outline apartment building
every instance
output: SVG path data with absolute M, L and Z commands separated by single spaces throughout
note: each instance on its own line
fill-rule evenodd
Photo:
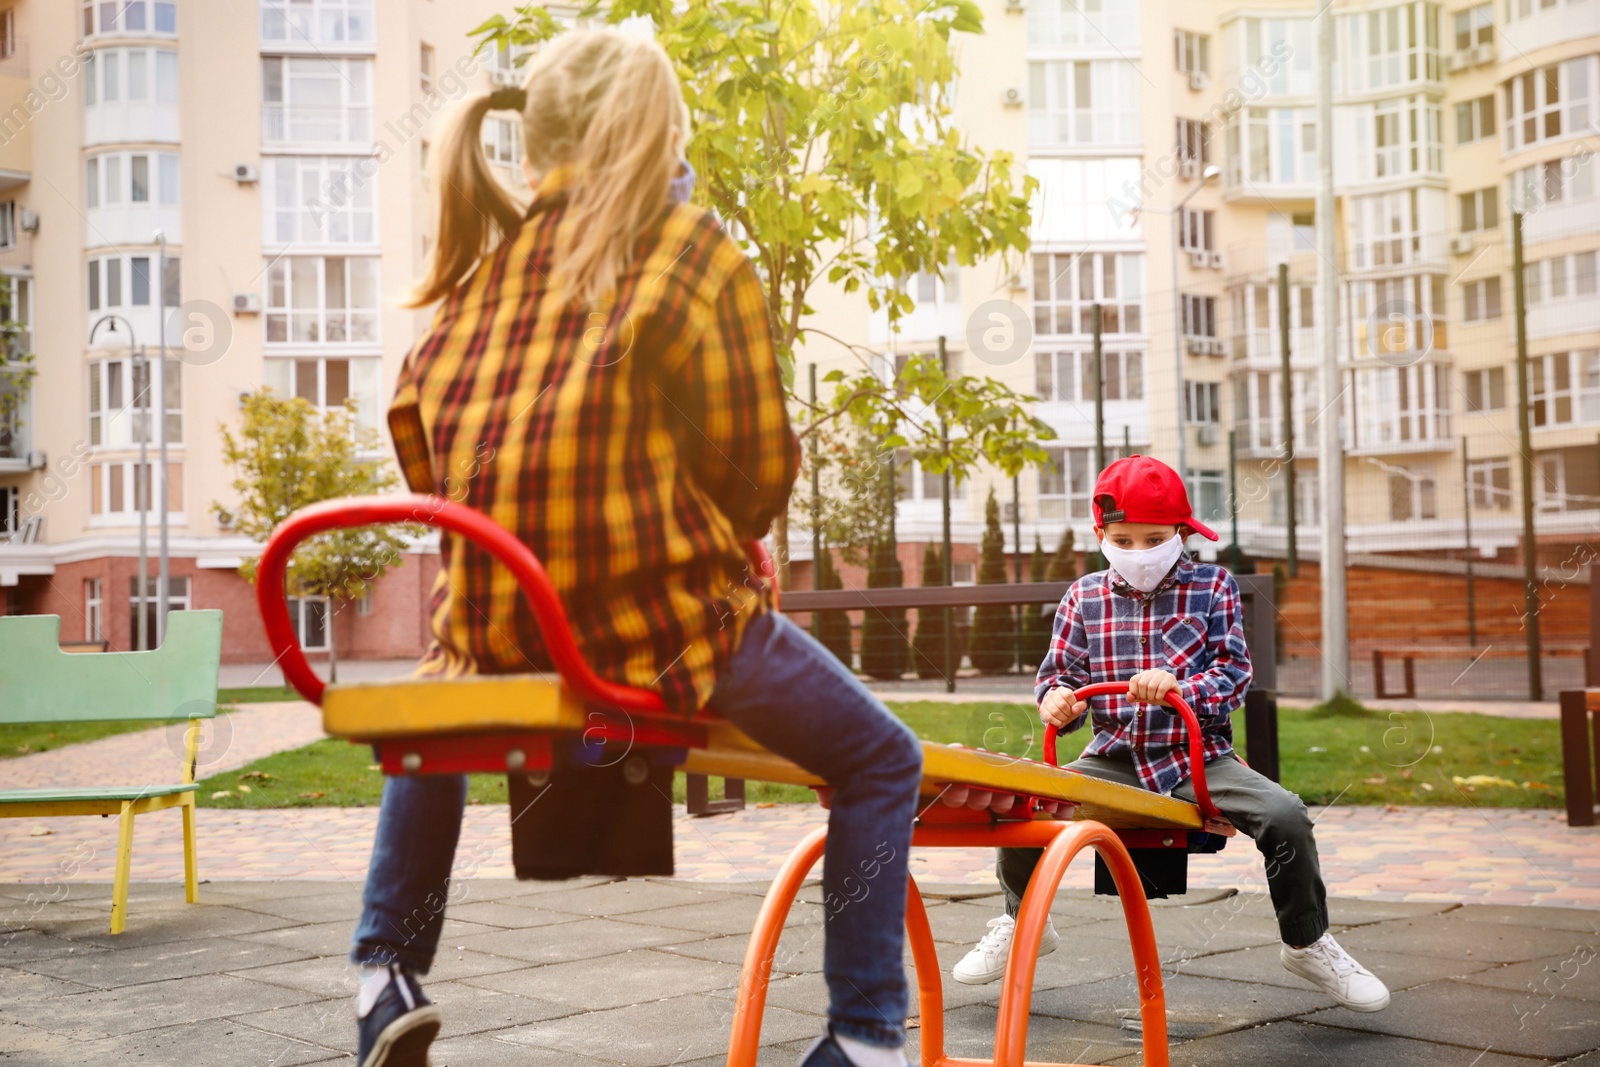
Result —
M 228 659 L 270 660 L 239 562 L 256 550 L 212 510 L 236 499 L 219 447 L 218 426 L 238 420 L 241 396 L 264 385 L 327 410 L 354 398 L 361 421 L 378 427 L 396 370 L 427 316 L 396 304 L 423 268 L 430 222 L 424 166 L 435 118 L 452 100 L 514 77 L 506 54 L 473 58 L 467 32 L 501 6 L 484 0 L 262 0 L 241 6 L 147 0 L 73 3 L 20 0 L 0 10 L 0 275 L 38 374 L 0 435 L 0 612 L 59 614 L 63 639 L 135 648 L 138 612 L 154 620 L 163 437 L 171 572 L 169 607 L 225 608 Z M 404 656 L 423 649 L 421 605 L 437 567 L 425 545 L 334 623 L 321 601 L 294 602 L 295 622 L 308 649 L 326 649 L 331 624 L 346 655 Z M 502 115 L 485 124 L 485 149 L 509 182 L 517 182 L 518 129 Z M 149 586 L 137 585 L 140 455 L 152 470 Z
M 1504 0 L 1468 5 L 1334 1 L 1336 249 L 1314 247 L 1317 146 L 1315 5 L 1283 2 L 1178 4 L 1152 0 L 1007 0 L 985 4 L 986 34 L 962 40 L 956 119 L 984 149 L 1010 151 L 1039 182 L 1030 261 L 1018 272 L 987 264 L 906 280 L 920 306 L 896 331 L 846 300 L 823 301 L 832 330 L 896 357 L 931 350 L 943 334 L 954 367 L 998 378 L 1035 399 L 1037 413 L 1056 428 L 1055 470 L 1025 473 L 1016 487 L 983 474 L 957 496 L 953 537 L 968 547 L 977 542 L 988 489 L 1005 501 L 1010 548 L 1013 492 L 1020 498 L 1022 545 L 1053 544 L 1067 522 L 1087 541 L 1095 436 L 1090 307 L 1101 305 L 1107 455 L 1145 451 L 1183 468 L 1198 512 L 1228 538 L 1236 499 L 1240 542 L 1250 556 L 1284 556 L 1291 484 L 1301 553 L 1317 552 L 1320 318 L 1315 287 L 1320 254 L 1337 268 L 1347 524 L 1352 552 L 1460 553 L 1468 507 L 1475 555 L 1513 559 L 1520 537 L 1511 214 L 1522 210 L 1538 530 L 1547 554 L 1596 538 L 1600 501 L 1600 305 L 1595 293 L 1600 214 L 1593 154 L 1600 146 L 1600 11 L 1586 0 Z M 968 326 L 986 300 L 1011 300 L 1034 326 L 1027 356 L 1003 367 L 968 351 Z M 901 541 L 938 540 L 938 481 L 912 475 L 898 515 Z M 1282 337 L 1287 329 L 1295 458 L 1285 450 Z M 848 369 L 853 358 L 817 341 L 802 358 Z M 1280 319 L 1279 265 L 1287 266 L 1286 315 Z

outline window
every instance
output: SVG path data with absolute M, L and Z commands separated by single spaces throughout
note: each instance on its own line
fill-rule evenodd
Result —
M 1075 402 L 1092 405 L 1096 398 L 1095 365 L 1093 353 L 1088 351 L 1045 351 L 1035 353 L 1036 378 L 1035 383 L 1036 395 L 1040 400 Z M 1143 352 L 1103 351 L 1101 357 L 1105 377 L 1104 400 L 1141 400 L 1144 396 Z
M 1480 45 L 1488 45 L 1493 43 L 1493 35 L 1492 4 L 1486 3 L 1455 13 L 1454 18 L 1454 47 L 1457 52 L 1463 52 Z
M 269 344 L 378 343 L 378 257 L 345 257 L 285 256 L 272 261 L 267 272 L 266 340 Z
M 84 36 L 115 34 L 152 33 L 171 35 L 176 33 L 176 4 L 167 0 L 114 0 L 89 0 L 82 5 Z
M 84 641 L 97 642 L 103 640 L 103 604 L 102 581 L 99 577 L 84 580 Z
M 419 44 L 419 72 L 420 88 L 424 94 L 431 94 L 434 90 L 434 69 L 435 53 L 433 47 L 424 42 Z
M 1368 281 L 1355 281 L 1351 286 L 1356 315 L 1357 353 L 1364 356 L 1385 356 L 1406 352 L 1425 353 L 1435 349 L 1446 349 L 1445 279 L 1442 275 L 1420 274 Z
M 372 140 L 371 59 L 307 57 L 263 57 L 263 140 L 270 142 L 292 141 L 364 143 Z
M 1558 425 L 1600 421 L 1600 350 L 1588 350 L 1557 353 L 1534 358 L 1529 361 L 1529 394 L 1532 425 L 1536 428 Z
M 1226 485 L 1225 472 L 1218 470 L 1196 469 L 1190 468 L 1186 480 L 1189 492 L 1194 503 L 1194 516 L 1207 524 L 1214 524 L 1228 517 L 1226 509 Z
M 1137 0 L 1034 0 L 1027 5 L 1027 44 L 1030 49 L 1076 46 L 1137 48 L 1139 44 L 1138 22 L 1139 10 Z
M 298 156 L 274 156 L 264 161 L 262 200 L 265 206 L 264 240 L 268 245 L 300 242 L 316 244 L 376 244 L 376 166 L 367 158 Z
M 1492 136 L 1495 128 L 1495 108 L 1493 95 L 1489 94 L 1467 101 L 1455 104 L 1456 138 L 1458 144 L 1466 144 Z
M 1397 522 L 1421 519 L 1434 519 L 1438 517 L 1436 484 L 1431 474 L 1401 469 L 1389 470 L 1390 519 Z
M 90 516 L 104 516 L 111 522 L 128 521 L 138 516 L 141 490 L 147 492 L 151 510 L 155 509 L 157 488 L 153 464 L 148 463 L 143 466 L 144 486 L 140 486 L 140 464 L 131 460 L 94 462 L 90 466 Z M 169 515 L 182 512 L 182 463 L 168 463 L 168 497 Z
M 89 364 L 89 444 L 94 447 L 127 447 L 156 440 L 147 431 L 147 409 L 154 406 L 146 376 L 149 366 L 142 367 L 129 359 L 111 359 Z M 168 358 L 165 379 L 165 429 L 169 443 L 182 443 L 182 361 Z
M 1489 321 L 1499 319 L 1502 313 L 1502 299 L 1500 277 L 1491 276 L 1483 279 L 1462 283 L 1463 309 L 1463 321 L 1470 323 Z
M 1430 360 L 1405 366 L 1369 366 L 1358 369 L 1354 375 L 1354 388 L 1345 410 L 1353 415 L 1355 421 L 1354 448 L 1384 450 L 1396 446 L 1449 440 L 1452 403 L 1448 367 Z
M 1492 186 L 1464 194 L 1458 194 L 1459 222 L 1460 231 L 1464 234 L 1492 230 L 1498 228 L 1498 196 L 1496 188 Z
M 1316 135 L 1315 112 L 1309 108 L 1265 108 L 1253 107 L 1239 110 L 1229 117 L 1226 132 L 1228 147 L 1228 183 L 1233 186 L 1248 181 L 1254 183 L 1310 183 L 1316 176 Z
M 1135 145 L 1139 143 L 1139 89 L 1137 69 L 1131 63 L 1120 60 L 1037 61 L 1029 62 L 1029 142 L 1034 145 L 1108 144 Z
M 16 209 L 14 200 L 0 201 L 0 249 L 8 249 L 14 247 L 16 243 Z
M 372 593 L 372 589 L 369 585 L 366 592 L 356 600 L 356 605 L 357 615 L 363 617 L 371 617 L 374 613 L 374 609 Z
M 1524 73 L 1504 83 L 1505 129 L 1505 149 L 1512 151 L 1543 141 L 1579 134 L 1593 121 L 1595 96 L 1600 78 L 1600 56 L 1583 56 Z
M 1179 249 L 1189 251 L 1210 251 L 1214 249 L 1215 243 L 1213 234 L 1215 213 L 1211 210 L 1188 208 L 1184 208 L 1179 227 Z
M 86 206 L 93 207 L 155 202 L 165 205 L 178 205 L 180 196 L 179 181 L 179 157 L 174 153 L 112 152 L 89 157 L 85 165 Z
M 1221 423 L 1221 383 L 1211 382 L 1187 381 L 1185 385 L 1185 420 L 1190 423 L 1215 425 Z
M 1209 36 L 1185 30 L 1174 30 L 1175 68 L 1180 73 L 1209 73 Z
M 1143 256 L 1135 253 L 1034 254 L 1034 261 L 1033 303 L 1036 335 L 1092 333 L 1091 306 L 1098 301 L 1102 306 L 1102 332 L 1106 334 L 1135 334 L 1143 332 Z
M 123 102 L 153 102 L 162 107 L 176 107 L 178 94 L 178 72 L 177 53 L 171 49 L 112 48 L 95 50 L 84 61 L 84 106 L 90 108 Z
M 1510 463 L 1508 458 L 1468 461 L 1467 474 L 1471 506 L 1476 509 L 1509 510 L 1512 504 Z
M 1352 266 L 1357 269 L 1398 266 L 1417 262 L 1422 259 L 1422 234 L 1425 203 L 1435 211 L 1434 218 L 1442 217 L 1445 207 L 1443 202 L 1425 198 L 1438 196 L 1438 191 L 1413 189 L 1352 198 L 1351 206 L 1352 246 L 1350 251 Z
M 8 535 L 17 532 L 21 526 L 20 501 L 20 489 L 15 486 L 0 486 L 0 534 Z M 4 449 L 0 447 L 0 455 L 5 455 Z
M 1040 520 L 1087 519 L 1091 516 L 1090 499 L 1092 484 L 1093 450 L 1089 448 L 1064 448 L 1046 447 L 1050 464 L 1037 470 Z
M 1357 113 L 1362 140 L 1366 141 L 1366 123 L 1370 120 L 1372 135 L 1371 171 L 1365 177 L 1381 178 L 1421 172 L 1440 173 L 1442 166 L 1442 149 L 1440 141 L 1441 107 L 1427 98 L 1416 97 L 1382 101 L 1374 105 L 1369 113 Z
M 1530 306 L 1550 301 L 1564 300 L 1574 296 L 1593 296 L 1596 291 L 1597 252 L 1589 251 L 1531 262 L 1524 265 L 1524 288 L 1526 301 Z
M 287 601 L 290 619 L 297 639 L 305 651 L 328 651 L 329 604 L 327 597 L 289 597 Z
M 1505 368 L 1495 367 L 1464 372 L 1464 388 L 1467 413 L 1502 410 L 1506 407 Z
M 1203 167 L 1211 162 L 1209 125 L 1204 120 L 1180 118 L 1176 120 L 1176 149 L 1179 161 L 1197 167 Z
M 151 647 L 155 647 L 158 629 L 158 606 L 160 598 L 159 578 L 153 577 L 148 578 L 144 595 L 140 596 L 138 577 L 129 578 L 129 643 L 137 643 L 139 613 L 142 607 L 145 614 L 148 639 Z M 189 580 L 186 576 L 169 575 L 168 580 L 166 604 L 168 612 L 189 610 L 191 606 Z
M 1192 294 L 1182 294 L 1181 299 L 1183 335 L 1187 337 L 1214 338 L 1218 337 L 1217 308 L 1217 298 L 1213 296 L 1204 296 Z
M 497 84 L 510 86 L 521 84 L 522 65 L 529 50 L 525 46 L 517 45 L 502 40 L 497 42 L 490 56 L 489 72 L 492 80 Z M 556 23 L 566 23 L 570 21 L 566 16 L 554 15 Z
M 1351 64 L 1351 83 L 1343 91 L 1367 91 L 1423 80 L 1438 81 L 1441 76 L 1440 45 L 1440 11 L 1438 5 L 1430 3 L 1408 3 L 1347 16 L 1346 21 L 1349 55 L 1366 58 L 1365 64 L 1358 59 Z
M 262 40 L 304 46 L 322 44 L 356 44 L 373 42 L 374 35 L 373 0 L 261 0 Z
M 16 38 L 13 7 L 0 12 L 0 59 L 12 58 L 16 53 L 17 42 Z
M 911 458 L 909 451 L 901 449 L 896 451 L 896 465 L 895 469 L 899 498 L 905 501 L 937 502 L 942 500 L 943 474 L 927 470 Z M 965 499 L 966 489 L 965 482 L 951 479 L 951 498 L 953 502 Z
M 1229 71 L 1242 71 L 1246 68 L 1255 68 L 1245 78 L 1259 82 L 1268 94 L 1311 96 L 1316 90 L 1312 59 L 1315 53 L 1313 23 L 1310 18 L 1263 18 L 1249 16 L 1236 19 L 1227 33 L 1229 53 L 1225 66 Z M 1280 55 L 1276 50 L 1288 45 L 1288 54 Z M 1246 84 L 1242 77 L 1237 84 Z M 1254 88 L 1244 95 L 1253 95 Z
M 490 163 L 512 167 L 520 175 L 522 125 L 520 120 L 497 117 L 485 117 L 481 129 L 481 139 L 486 157 Z
M 280 396 L 297 397 L 324 411 L 342 407 L 349 400 L 355 400 L 358 424 L 376 429 L 380 409 L 379 404 L 381 359 L 377 357 L 348 359 L 340 358 L 269 358 L 264 361 L 264 384 Z
M 1552 452 L 1535 456 L 1534 475 L 1535 504 L 1538 511 L 1545 512 L 1565 511 L 1568 503 L 1566 487 L 1566 471 L 1563 453 Z
M 157 302 L 152 295 L 151 272 L 153 256 L 147 255 L 132 255 L 125 257 L 112 255 L 91 259 L 88 263 L 87 285 L 90 311 L 112 310 L 135 306 L 149 306 Z M 169 256 L 166 263 L 164 301 L 167 307 L 175 307 L 181 303 L 181 294 L 178 290 L 179 260 Z
M 1557 160 L 1551 160 L 1518 170 L 1511 175 L 1508 183 L 1510 202 L 1515 210 L 1531 212 L 1541 205 L 1553 203 L 1577 203 L 1593 199 L 1597 196 L 1596 167 L 1593 154 L 1573 154 Z

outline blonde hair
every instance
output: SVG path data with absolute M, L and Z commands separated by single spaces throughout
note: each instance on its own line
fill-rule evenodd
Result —
M 678 163 L 675 145 L 687 141 L 689 118 L 678 81 L 667 54 L 654 40 L 635 37 L 613 29 L 567 31 L 542 48 L 530 59 L 522 91 L 521 115 L 526 159 L 540 175 L 562 164 L 574 167 L 566 217 L 557 230 L 552 284 L 564 298 L 592 304 L 606 297 L 628 265 L 635 242 L 666 204 L 667 188 Z M 497 241 L 514 235 L 523 224 L 524 210 L 491 174 L 480 144 L 482 121 L 489 110 L 506 107 L 518 94 L 503 91 L 467 100 L 448 120 L 433 161 L 433 176 L 439 195 L 438 235 L 426 276 L 407 299 L 408 306 L 423 306 L 448 296 Z

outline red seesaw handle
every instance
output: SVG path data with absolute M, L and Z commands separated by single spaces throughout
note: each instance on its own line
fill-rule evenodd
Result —
M 412 523 L 436 526 L 458 534 L 489 552 L 512 572 L 532 609 L 552 663 L 565 684 L 586 701 L 643 713 L 663 713 L 666 709 L 658 692 L 610 682 L 596 675 L 577 646 L 559 596 L 541 562 L 527 545 L 484 513 L 435 495 L 398 494 L 354 497 L 322 502 L 299 510 L 282 522 L 269 538 L 258 565 L 256 595 L 268 639 L 286 680 L 309 701 L 320 706 L 325 684 L 311 668 L 297 640 L 287 611 L 285 575 L 294 549 L 306 539 L 329 530 L 379 524 Z M 759 540 L 746 547 L 758 573 L 772 584 L 776 603 L 776 567 Z
M 1175 690 L 1167 694 L 1164 702 L 1184 719 L 1189 747 L 1191 774 L 1199 810 L 1206 821 L 1226 821 L 1211 800 L 1206 780 L 1203 741 L 1197 715 Z M 1075 689 L 1077 699 L 1086 700 L 1099 696 L 1126 695 L 1128 691 L 1128 682 L 1101 682 Z M 1043 752 L 1045 762 L 1051 766 L 1058 766 L 1057 749 L 1058 728 L 1053 724 L 1046 724 Z

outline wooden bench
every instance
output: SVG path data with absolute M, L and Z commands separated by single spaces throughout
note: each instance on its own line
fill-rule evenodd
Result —
M 95 653 L 105 653 L 108 648 L 108 642 L 103 641 L 67 641 L 60 644 L 61 651 L 74 654 Z
M 1591 722 L 1600 717 L 1600 688 L 1561 691 L 1559 698 L 1564 782 L 1568 822 L 1570 826 L 1596 826 L 1596 774 L 1600 767 L 1600 723 Z
M 1416 698 L 1415 659 L 1464 659 L 1474 661 L 1478 659 L 1524 659 L 1527 654 L 1526 647 L 1519 644 L 1489 644 L 1481 650 L 1463 646 L 1397 646 L 1373 649 L 1371 653 L 1375 695 L 1377 699 Z M 1588 646 L 1576 644 L 1546 644 L 1541 647 L 1542 658 L 1588 657 Z M 1391 660 L 1400 660 L 1403 664 L 1403 690 L 1390 690 L 1386 684 L 1386 663 Z
M 59 646 L 59 616 L 17 616 L 0 618 L 0 723 L 56 723 L 81 721 L 188 720 L 182 765 L 174 770 L 174 781 L 128 785 L 83 784 L 78 786 L 0 790 L 0 818 L 81 815 L 119 816 L 119 828 L 110 933 L 121 933 L 125 925 L 135 815 L 173 807 L 182 808 L 186 901 L 196 903 L 198 884 L 194 828 L 195 776 L 201 721 L 215 716 L 222 630 L 221 611 L 172 611 L 164 644 L 154 651 L 69 654 Z M 114 767 L 85 772 L 85 779 L 116 774 Z

